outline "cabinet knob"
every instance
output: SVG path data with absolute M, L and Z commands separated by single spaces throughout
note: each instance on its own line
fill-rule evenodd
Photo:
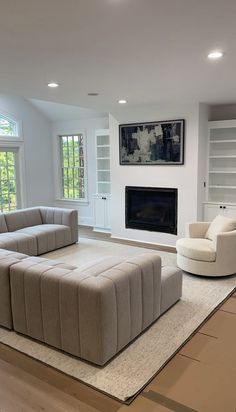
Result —
M 226 209 L 226 206 L 223 206 L 223 209 Z
M 222 209 L 222 206 L 219 207 Z
M 106 197 L 102 197 L 103 200 L 106 200 Z

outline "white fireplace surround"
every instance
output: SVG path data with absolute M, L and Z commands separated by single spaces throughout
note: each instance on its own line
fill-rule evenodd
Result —
M 158 244 L 175 246 L 176 240 L 184 236 L 186 223 L 201 219 L 202 207 L 204 196 L 205 156 L 205 146 L 207 139 L 208 107 L 203 104 L 177 104 L 155 105 L 151 105 L 121 110 L 109 116 L 110 137 L 111 143 L 111 208 L 112 212 L 111 219 L 111 233 L 113 238 L 120 238 Z M 185 120 L 184 165 L 172 166 L 174 165 L 154 166 L 124 166 L 119 164 L 119 124 L 126 123 L 177 119 L 184 118 Z M 177 235 L 139 230 L 129 229 L 125 228 L 125 186 L 169 187 L 178 189 L 178 231 Z

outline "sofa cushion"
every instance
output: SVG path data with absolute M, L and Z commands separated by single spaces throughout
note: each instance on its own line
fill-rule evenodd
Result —
M 71 231 L 70 227 L 62 225 L 52 224 L 44 224 L 42 225 L 37 225 L 21 229 L 13 233 L 23 233 L 34 237 L 37 239 L 37 243 L 38 255 L 45 253 L 49 251 L 57 249 L 71 244 Z
M 232 231 L 236 229 L 236 220 L 234 220 L 225 216 L 219 215 L 211 222 L 211 223 L 206 233 L 205 238 L 212 240 L 215 240 L 217 235 L 221 232 L 225 232 Z
M 4 233 L 0 234 L 0 248 L 29 255 L 37 255 L 37 242 L 35 237 L 27 234 L 16 232 L 6 232 L 8 233 Z
M 44 207 L 40 206 L 40 210 L 42 218 L 42 223 L 45 224 L 53 224 L 69 226 L 71 229 L 71 233 L 72 237 L 71 239 L 71 243 L 76 243 L 78 240 L 78 214 L 77 210 L 66 209 L 51 207 Z
M 42 219 L 41 214 L 39 208 L 31 208 L 27 209 L 19 210 L 12 212 L 10 212 L 5 214 L 5 218 L 7 226 L 9 232 L 17 231 L 18 230 L 29 226 L 33 226 L 42 224 Z
M 33 265 L 31 266 L 42 264 L 43 266 L 43 264 L 48 266 L 64 268 L 65 269 L 74 270 L 78 268 L 76 266 L 65 263 L 60 262 L 60 261 L 48 259 L 46 258 L 32 256 L 28 257 L 25 255 L 21 255 L 24 256 L 25 256 L 24 263 L 26 266 L 27 267 Z
M 8 229 L 6 224 L 5 217 L 3 213 L 0 213 L 0 233 L 3 233 L 8 232 Z
M 182 238 L 177 241 L 176 246 L 177 251 L 179 254 L 188 258 L 201 261 L 212 262 L 216 260 L 216 252 L 215 252 L 213 243 L 211 240 L 199 238 Z
M 9 250 L 4 249 L 0 249 L 0 260 L 5 259 L 11 258 L 20 260 L 24 259 L 28 257 L 27 254 L 24 254 L 16 252 Z

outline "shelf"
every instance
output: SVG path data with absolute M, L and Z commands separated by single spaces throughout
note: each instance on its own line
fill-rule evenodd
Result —
M 103 194 L 99 193 L 94 194 L 92 196 L 93 198 L 97 198 L 102 199 L 100 198 L 105 197 L 109 200 L 111 199 L 111 194 L 109 193 L 101 193 Z
M 209 185 L 209 188 L 225 189 L 236 189 L 236 186 L 232 186 L 220 185 Z
M 210 159 L 224 158 L 228 159 L 232 158 L 236 158 L 236 155 L 217 155 L 213 156 L 209 156 Z
M 236 171 L 209 171 L 209 174 L 236 174 Z
M 219 202 L 215 201 L 206 201 L 202 203 L 205 205 L 212 205 L 216 206 L 214 205 L 218 206 L 223 205 L 236 207 L 236 202 L 231 202 L 217 201 Z
M 98 195 L 102 196 L 107 196 L 110 191 L 111 182 L 110 181 L 110 141 L 108 132 L 101 135 L 97 135 L 96 138 L 96 189 Z
M 209 122 L 208 151 L 208 166 L 207 175 L 208 179 L 206 191 L 207 202 L 205 204 L 204 219 L 211 221 L 219 212 L 218 207 L 222 206 L 230 206 L 225 210 L 220 210 L 225 214 L 229 214 L 229 216 L 236 216 L 236 121 L 218 121 L 214 122 Z
M 210 143 L 215 143 L 213 144 L 218 143 L 236 143 L 236 139 L 228 139 L 224 140 L 210 140 Z

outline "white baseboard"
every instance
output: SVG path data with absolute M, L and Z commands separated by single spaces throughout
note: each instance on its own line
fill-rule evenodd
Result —
M 79 220 L 78 218 L 79 222 L 78 221 L 79 225 L 89 226 L 93 226 L 94 224 L 94 219 L 93 217 L 79 216 Z
M 140 240 L 136 240 L 127 238 L 116 237 L 116 236 L 111 235 L 111 239 L 122 241 L 135 245 L 135 244 L 140 246 L 143 245 L 148 247 L 149 246 L 154 246 L 161 249 L 162 247 L 164 250 L 168 250 L 171 252 L 176 252 L 176 250 L 175 246 L 171 245 L 164 244 L 151 242 L 144 241 Z
M 111 230 L 110 229 L 106 229 L 94 227 L 93 230 L 94 232 L 105 233 L 106 233 L 110 234 L 111 232 Z

